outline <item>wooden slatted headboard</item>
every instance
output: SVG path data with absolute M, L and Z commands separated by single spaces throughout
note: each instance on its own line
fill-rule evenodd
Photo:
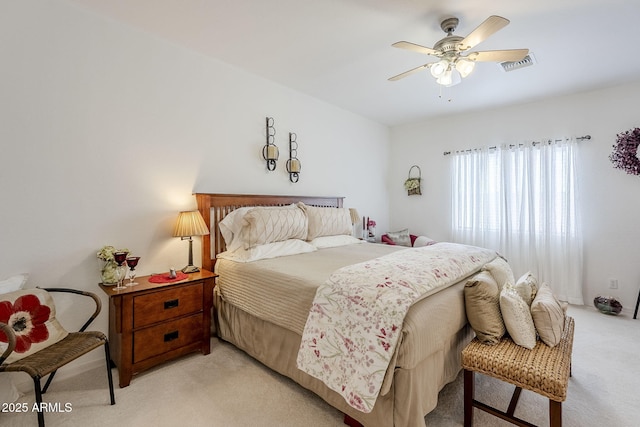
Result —
M 203 236 L 202 247 L 202 268 L 213 271 L 216 255 L 225 250 L 225 243 L 218 226 L 219 222 L 229 213 L 238 208 L 246 206 L 281 206 L 293 203 L 302 202 L 308 205 L 323 207 L 343 207 L 343 197 L 322 197 L 302 196 L 266 195 L 225 194 L 195 193 L 198 208 L 211 232 L 210 235 Z

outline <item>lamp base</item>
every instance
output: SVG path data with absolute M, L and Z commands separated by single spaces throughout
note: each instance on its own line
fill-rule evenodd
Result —
M 199 268 L 193 265 L 188 265 L 181 270 L 182 272 L 187 274 L 192 273 L 199 272 L 200 270 Z

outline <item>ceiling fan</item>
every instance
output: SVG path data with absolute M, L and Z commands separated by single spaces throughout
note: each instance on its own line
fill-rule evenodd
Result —
M 440 40 L 431 48 L 405 41 L 396 42 L 392 46 L 440 58 L 439 61 L 425 64 L 387 79 L 391 81 L 396 81 L 427 68 L 439 84 L 446 86 L 451 86 L 458 83 L 472 72 L 477 61 L 485 62 L 520 61 L 528 54 L 529 49 L 520 49 L 485 51 L 467 52 L 471 49 L 505 26 L 509 24 L 509 20 L 500 16 L 492 15 L 465 37 L 461 37 L 453 34 L 459 22 L 458 18 L 453 17 L 444 19 L 440 26 L 447 36 Z

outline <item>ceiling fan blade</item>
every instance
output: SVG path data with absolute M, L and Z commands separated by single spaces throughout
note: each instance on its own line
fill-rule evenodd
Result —
M 392 77 L 387 80 L 392 81 L 396 81 L 420 71 L 426 68 L 429 68 L 432 64 L 433 63 L 428 63 L 402 73 Z
M 528 53 L 530 49 L 514 49 L 510 50 L 503 50 L 487 51 L 473 52 L 466 56 L 466 58 L 475 61 L 489 62 L 518 61 L 522 60 Z
M 510 20 L 499 16 L 493 15 L 488 18 L 476 28 L 460 42 L 459 47 L 461 51 L 464 51 L 472 48 L 502 28 L 509 24 Z
M 441 56 L 442 54 L 441 52 L 428 47 L 405 41 L 400 41 L 391 45 L 394 47 L 405 49 L 424 54 L 436 56 Z

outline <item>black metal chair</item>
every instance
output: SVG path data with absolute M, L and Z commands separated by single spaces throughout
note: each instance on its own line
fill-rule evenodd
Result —
M 0 330 L 7 336 L 8 347 L 0 357 L 0 372 L 25 372 L 32 377 L 34 384 L 36 401 L 38 409 L 38 426 L 44 427 L 44 415 L 42 409 L 42 395 L 46 392 L 58 369 L 66 364 L 99 347 L 104 345 L 111 405 L 115 405 L 115 399 L 111 369 L 108 339 L 101 331 L 84 331 L 101 311 L 101 302 L 94 293 L 66 288 L 41 288 L 48 292 L 65 292 L 89 297 L 93 299 L 96 305 L 95 311 L 78 332 L 71 332 L 63 339 L 28 356 L 11 363 L 3 363 L 14 350 L 16 345 L 16 336 L 12 327 L 0 321 Z M 48 375 L 45 386 L 41 389 L 41 379 Z

